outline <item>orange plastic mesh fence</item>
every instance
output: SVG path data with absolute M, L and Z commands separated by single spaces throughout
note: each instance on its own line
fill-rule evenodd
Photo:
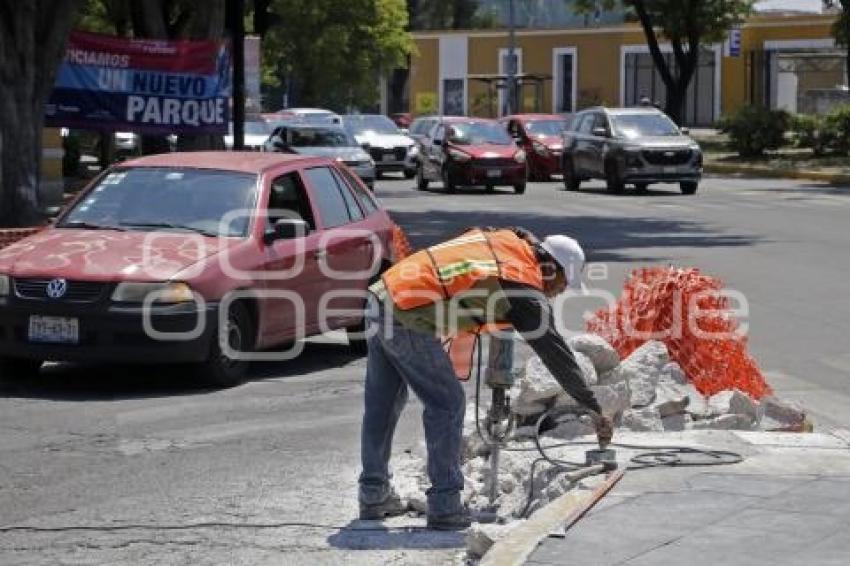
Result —
M 405 233 L 402 228 L 393 222 L 392 247 L 393 245 L 393 257 L 396 262 L 409 256 L 412 252 L 412 248 Z
M 690 380 L 702 394 L 711 395 L 724 390 L 738 389 L 757 399 L 772 392 L 755 362 L 747 352 L 746 338 L 740 334 L 738 321 L 731 310 L 729 297 L 721 293 L 724 284 L 719 280 L 703 274 L 696 268 L 655 267 L 636 270 L 631 274 L 618 301 L 609 308 L 598 311 L 587 323 L 588 331 L 599 335 L 612 344 L 623 359 L 649 339 L 660 340 L 667 345 L 672 359 L 678 362 Z

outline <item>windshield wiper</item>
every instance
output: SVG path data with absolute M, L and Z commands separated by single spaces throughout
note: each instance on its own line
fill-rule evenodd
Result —
M 56 227 L 61 228 L 75 228 L 93 230 L 105 230 L 126 231 L 126 229 L 119 226 L 101 224 L 77 220 L 72 221 L 66 221 Z
M 214 237 L 219 237 L 218 233 L 186 225 L 163 222 L 142 222 L 138 223 L 121 223 L 121 226 L 132 228 L 159 228 L 175 230 L 183 230 L 198 233 L 205 236 Z

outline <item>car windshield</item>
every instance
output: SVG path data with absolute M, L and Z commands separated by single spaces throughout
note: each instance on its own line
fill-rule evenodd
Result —
M 458 145 L 478 145 L 485 144 L 508 145 L 515 143 L 501 124 L 493 122 L 463 122 L 451 124 L 450 130 L 449 141 Z
M 288 128 L 286 131 L 286 140 L 288 145 L 294 147 L 348 147 L 357 145 L 355 141 L 342 129 L 321 128 Z
M 664 115 L 656 114 L 623 114 L 612 116 L 612 120 L 614 129 L 617 134 L 628 139 L 634 139 L 642 137 L 662 136 L 679 136 L 680 132 L 674 122 Z
M 372 132 L 380 134 L 400 134 L 399 129 L 390 119 L 385 116 L 373 115 L 367 116 L 350 116 L 345 118 L 345 123 L 348 130 L 355 135 L 360 135 L 367 132 Z
M 567 122 L 564 120 L 537 120 L 533 121 L 525 122 L 525 129 L 528 134 L 533 137 L 552 136 L 559 136 L 567 128 Z
M 257 194 L 257 175 L 228 171 L 172 167 L 131 167 L 115 169 L 104 176 L 70 211 L 57 226 L 61 228 L 90 227 L 125 229 L 190 231 L 212 236 L 243 237 L 247 235 L 251 214 L 241 214 L 230 220 L 228 213 L 255 208 Z
M 270 124 L 264 121 L 246 121 L 244 124 L 244 131 L 245 135 L 251 135 L 266 136 L 270 134 L 271 132 Z M 231 121 L 229 128 L 229 134 L 233 136 L 233 124 Z

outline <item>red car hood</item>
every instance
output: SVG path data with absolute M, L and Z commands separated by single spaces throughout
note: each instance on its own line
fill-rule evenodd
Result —
M 559 136 L 532 136 L 531 140 L 536 141 L 541 143 L 548 148 L 554 147 L 559 148 L 563 146 L 563 139 Z
M 212 238 L 199 235 L 180 233 L 127 231 L 123 232 L 64 229 L 55 228 L 45 230 L 0 250 L 0 273 L 21 277 L 55 277 L 101 281 L 159 281 L 168 280 L 187 268 L 239 242 L 237 239 Z
M 515 155 L 519 148 L 512 144 L 508 145 L 488 144 L 474 145 L 452 146 L 452 147 L 468 154 L 477 159 L 484 158 L 511 158 Z

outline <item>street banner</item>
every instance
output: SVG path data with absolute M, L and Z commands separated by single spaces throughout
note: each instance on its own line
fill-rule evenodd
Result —
M 45 108 L 46 126 L 115 131 L 130 131 L 154 134 L 226 134 L 230 118 L 231 70 L 229 46 L 225 40 L 179 40 L 175 41 L 122 38 L 73 30 L 69 38 L 53 91 Z

